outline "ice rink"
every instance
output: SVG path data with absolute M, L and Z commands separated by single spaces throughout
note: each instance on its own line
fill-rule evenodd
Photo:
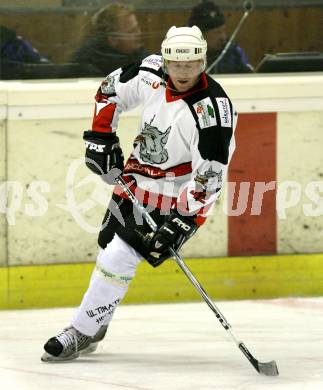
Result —
M 221 302 L 217 305 L 232 326 L 234 334 L 243 341 L 254 356 L 261 362 L 276 360 L 280 373 L 279 377 L 265 377 L 258 374 L 230 338 L 205 303 L 146 305 L 121 305 L 116 312 L 107 336 L 94 354 L 66 363 L 41 363 L 42 344 L 50 337 L 61 331 L 68 323 L 73 311 L 71 308 L 16 311 L 0 311 L 1 328 L 0 333 L 0 389 L 34 390 L 97 389 L 146 390 L 237 389 L 299 390 L 323 390 L 323 298 L 292 298 L 278 300 Z

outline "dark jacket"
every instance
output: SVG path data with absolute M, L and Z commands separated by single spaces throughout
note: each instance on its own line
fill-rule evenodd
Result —
M 250 64 L 245 53 L 242 48 L 235 43 L 233 43 L 228 50 L 224 56 L 217 65 L 212 68 L 209 72 L 210 74 L 215 73 L 221 74 L 228 73 L 248 73 L 253 72 L 253 68 Z M 214 53 L 211 52 L 207 54 L 207 58 L 208 66 L 210 66 L 214 61 L 222 52 L 218 52 Z
M 76 51 L 72 58 L 72 62 L 80 63 L 83 67 L 83 71 L 89 76 L 103 77 L 115 70 L 130 63 L 139 61 L 148 56 L 149 52 L 143 48 L 130 55 L 122 53 L 109 46 L 99 38 L 90 38 L 83 43 Z
M 25 40 L 21 37 L 16 35 L 16 32 L 3 26 L 0 26 L 0 57 L 3 62 L 5 60 L 10 61 L 28 63 L 46 63 L 49 61 L 45 57 L 40 54 L 29 42 Z
M 48 63 L 48 59 L 37 51 L 28 41 L 17 35 L 15 31 L 4 26 L 0 26 L 0 79 L 25 79 L 25 67 L 28 65 L 36 66 L 38 64 L 43 65 Z

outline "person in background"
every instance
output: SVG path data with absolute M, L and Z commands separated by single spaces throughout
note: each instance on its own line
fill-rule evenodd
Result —
M 22 36 L 17 35 L 15 31 L 4 26 L 0 26 L 0 56 L 1 60 L 5 60 L 10 61 L 28 63 L 48 63 L 48 59 L 44 56 L 39 53 L 37 49 L 33 47 L 31 43 L 21 37 Z
M 21 37 L 13 30 L 1 25 L 0 28 L 0 79 L 13 79 L 21 77 L 21 67 L 25 64 L 46 64 L 49 62 L 47 58 L 39 53 L 37 49 L 33 47 L 31 43 Z
M 150 53 L 143 47 L 141 30 L 133 8 L 119 3 L 117 4 L 110 4 L 98 11 L 91 19 L 91 24 L 89 34 L 81 46 L 77 49 L 72 58 L 72 61 L 83 65 L 89 76 L 105 76 L 118 68 L 133 62 L 137 62 L 143 59 Z
M 207 56 L 208 66 L 212 64 L 216 58 L 220 56 L 228 40 L 226 32 L 225 16 L 219 6 L 211 1 L 205 0 L 193 8 L 187 24 L 190 26 L 197 25 L 201 30 L 208 44 L 208 51 Z M 235 43 L 233 42 L 224 56 L 217 65 L 215 65 L 208 73 L 248 73 L 253 71 L 253 67 L 251 66 L 243 49 Z

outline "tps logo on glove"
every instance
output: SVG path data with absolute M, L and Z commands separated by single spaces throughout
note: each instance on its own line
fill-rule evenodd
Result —
M 87 149 L 91 150 L 95 150 L 95 151 L 100 153 L 104 153 L 106 144 L 99 144 L 88 141 L 85 141 L 85 145 Z

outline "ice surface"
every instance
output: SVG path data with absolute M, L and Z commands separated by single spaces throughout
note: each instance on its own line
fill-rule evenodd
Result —
M 323 298 L 292 298 L 278 300 L 218 302 L 218 306 L 232 326 L 234 334 L 243 341 L 254 356 L 261 362 L 276 360 L 280 373 L 279 377 L 265 377 L 258 374 L 230 338 L 205 303 L 119 306 L 107 336 L 94 354 L 66 363 L 41 363 L 40 358 L 44 342 L 68 324 L 73 312 L 72 308 L 20 311 L 0 311 L 0 390 L 63 390 L 67 389 L 118 390 L 202 390 L 206 389 L 233 390 L 323 390 Z

